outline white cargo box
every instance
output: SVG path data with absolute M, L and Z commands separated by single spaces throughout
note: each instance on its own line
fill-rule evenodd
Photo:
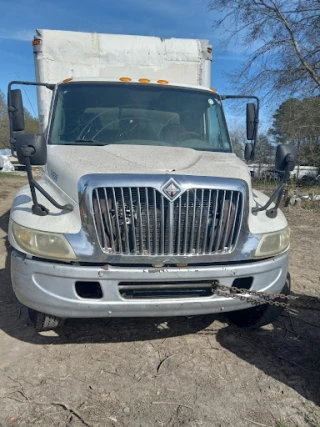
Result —
M 37 82 L 56 83 L 68 78 L 94 78 L 117 79 L 124 76 L 134 79 L 147 78 L 151 80 L 164 79 L 172 83 L 211 86 L 211 70 L 212 50 L 207 40 L 189 39 L 166 39 L 154 37 L 89 33 L 49 30 L 37 30 L 34 39 L 40 41 L 34 47 L 36 78 Z M 39 117 L 42 129 L 46 127 L 50 105 L 51 95 L 49 89 L 39 88 L 38 93 L 38 99 Z

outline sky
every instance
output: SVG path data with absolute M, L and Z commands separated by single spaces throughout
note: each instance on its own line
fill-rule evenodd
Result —
M 32 48 L 31 43 L 36 29 L 51 29 L 120 34 L 128 34 L 152 36 L 210 39 L 213 49 L 212 80 L 212 87 L 216 88 L 220 94 L 233 94 L 233 89 L 224 74 L 239 66 L 246 54 L 239 51 L 239 47 L 230 45 L 227 50 L 219 48 L 218 40 L 223 34 L 216 34 L 213 29 L 214 13 L 208 9 L 208 0 L 54 0 L 0 0 L 1 9 L 0 20 L 0 52 L 1 56 L 0 77 L 0 89 L 6 94 L 9 80 L 35 80 Z M 25 107 L 34 115 L 37 111 L 35 90 L 29 88 L 23 91 Z M 226 109 L 228 123 L 238 123 L 245 125 L 245 104 L 242 117 L 235 115 L 230 107 Z

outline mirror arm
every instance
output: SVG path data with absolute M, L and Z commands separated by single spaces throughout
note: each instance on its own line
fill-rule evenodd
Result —
M 269 200 L 264 206 L 251 208 L 253 214 L 266 210 L 266 215 L 270 218 L 276 218 L 278 210 L 283 195 L 284 189 L 287 183 L 290 178 L 290 172 L 294 169 L 296 161 L 295 153 L 289 151 L 283 159 L 281 156 L 281 149 L 283 152 L 283 146 L 279 145 L 277 149 L 276 158 L 276 168 L 283 171 L 282 183 L 280 185 L 275 191 L 272 195 Z M 276 200 L 274 208 L 268 209 L 271 204 L 275 199 Z M 286 165 L 283 168 L 283 162 Z
M 73 206 L 70 204 L 68 204 L 62 205 L 55 201 L 34 179 L 32 179 L 32 183 L 35 188 L 53 205 L 57 208 L 63 210 L 69 211 L 69 212 L 73 211 Z
M 50 90 L 54 90 L 56 84 L 42 83 L 23 81 L 11 81 L 8 85 L 8 104 L 9 122 L 9 126 L 10 136 L 9 140 L 11 145 L 11 150 L 12 156 L 14 156 L 15 158 L 14 147 L 15 139 L 13 135 L 13 131 L 12 114 L 16 111 L 14 107 L 12 105 L 11 93 L 11 89 L 13 85 L 18 85 L 37 86 L 41 86 L 45 87 Z
M 33 178 L 31 165 L 30 158 L 26 156 L 26 167 L 28 178 L 33 204 L 32 209 L 32 213 L 39 216 L 46 216 L 49 212 L 49 210 L 42 205 L 38 203 L 38 202 L 35 189 L 35 182 Z
M 62 205 L 57 202 L 35 181 L 33 177 L 30 157 L 35 153 L 35 148 L 32 146 L 25 145 L 20 148 L 25 159 L 25 164 L 33 203 L 32 210 L 33 214 L 40 216 L 44 216 L 48 214 L 49 210 L 38 202 L 36 193 L 36 189 L 54 206 L 59 209 L 69 211 L 69 212 L 73 211 L 73 206 L 70 204 Z M 12 118 L 12 114 L 16 111 L 12 104 L 11 91 L 12 85 L 16 84 L 21 85 L 42 86 L 54 91 L 55 84 L 43 83 L 20 81 L 11 81 L 8 86 L 8 106 L 10 129 L 10 140 L 12 155 L 15 155 L 14 151 L 16 140 L 14 136 Z
M 270 198 L 268 202 L 263 206 L 258 208 L 259 207 L 255 207 L 251 209 L 253 214 L 266 210 L 266 215 L 270 218 L 274 218 L 277 216 L 277 212 L 281 201 L 286 184 L 290 177 L 290 165 L 291 164 L 287 163 L 287 166 L 285 170 L 284 169 L 284 174 L 281 185 L 277 188 Z M 277 199 L 274 207 L 270 209 L 268 209 L 271 204 L 275 199 Z M 287 157 L 287 162 L 291 161 L 291 155 L 290 153 Z
M 257 213 L 268 209 L 268 208 L 275 199 L 277 198 L 277 201 L 275 207 L 266 212 L 270 212 L 278 209 L 282 196 L 284 188 L 285 188 L 286 182 L 282 182 L 282 184 L 277 188 L 268 201 L 265 205 L 260 207 L 256 207 L 252 208 L 252 213 Z
M 279 192 L 278 196 L 275 206 L 275 208 L 273 209 L 277 210 L 279 208 L 280 204 L 283 194 L 285 186 L 285 184 L 282 184 L 283 186 L 282 190 Z
M 52 198 L 34 179 L 33 177 L 30 158 L 35 151 L 33 147 L 24 145 L 21 148 L 25 157 L 27 174 L 33 203 L 32 210 L 33 214 L 40 216 L 45 216 L 50 212 L 47 208 L 42 205 L 38 203 L 36 192 L 36 189 L 53 205 L 57 208 L 63 210 L 69 211 L 69 212 L 73 211 L 73 207 L 71 204 L 61 205 Z

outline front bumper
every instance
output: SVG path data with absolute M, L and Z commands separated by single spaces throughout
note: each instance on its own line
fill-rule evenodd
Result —
M 220 284 L 230 286 L 236 278 L 247 277 L 253 277 L 252 290 L 262 291 L 272 293 L 279 293 L 285 284 L 288 267 L 288 253 L 269 259 L 248 263 L 187 267 L 183 268 L 175 267 L 161 268 L 108 266 L 103 268 L 95 266 L 74 266 L 46 261 L 38 261 L 26 258 L 23 254 L 12 251 L 11 272 L 13 289 L 20 302 L 29 307 L 42 312 L 64 318 L 123 317 L 145 317 L 194 315 L 226 312 L 252 307 L 247 302 L 219 296 L 159 299 L 128 300 L 121 297 L 118 288 L 119 282 L 163 282 L 193 280 L 219 280 Z M 95 281 L 100 283 L 103 295 L 101 299 L 97 300 L 81 298 L 76 292 L 75 281 Z

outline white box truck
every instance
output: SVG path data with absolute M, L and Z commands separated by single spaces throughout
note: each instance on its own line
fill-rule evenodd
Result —
M 252 188 L 248 167 L 233 153 L 222 105 L 223 100 L 238 96 L 220 95 L 211 86 L 212 49 L 208 41 L 38 30 L 33 41 L 36 82 L 10 82 L 8 90 L 8 99 L 12 149 L 27 169 L 29 185 L 20 190 L 13 201 L 9 226 L 9 240 L 13 249 L 11 267 L 13 289 L 18 299 L 29 308 L 30 318 L 38 331 L 58 327 L 64 318 L 89 317 L 183 316 L 223 312 L 239 326 L 257 327 L 273 321 L 283 308 L 266 304 L 262 296 L 281 292 L 288 295 L 290 287 L 288 268 L 289 231 L 287 222 L 279 207 L 282 191 L 295 162 L 295 151 L 288 146 L 278 146 L 275 166 L 284 172 L 283 181 L 271 198 Z M 25 134 L 21 91 L 12 87 L 18 84 L 37 85 L 41 135 Z M 246 144 L 245 159 L 253 158 L 257 135 L 259 103 L 257 97 L 241 96 L 255 100 L 247 104 L 247 136 L 251 143 Z M 32 165 L 43 165 L 40 181 L 33 180 Z M 257 305 L 249 304 L 241 297 L 250 295 Z

